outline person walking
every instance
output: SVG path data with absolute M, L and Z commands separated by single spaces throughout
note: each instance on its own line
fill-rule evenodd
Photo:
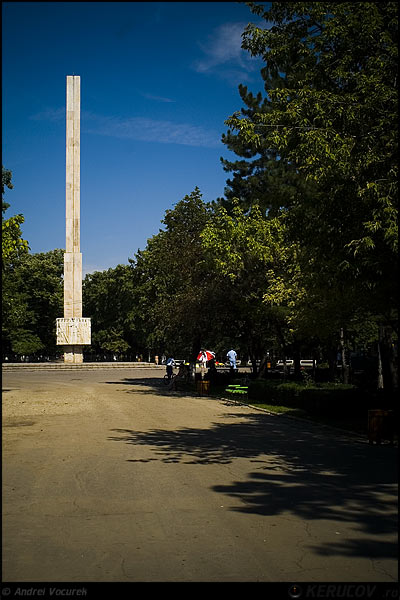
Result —
M 227 356 L 230 366 L 231 370 L 236 371 L 237 369 L 236 362 L 237 358 L 237 354 L 235 350 L 233 349 L 232 349 L 227 353 L 226 357 Z

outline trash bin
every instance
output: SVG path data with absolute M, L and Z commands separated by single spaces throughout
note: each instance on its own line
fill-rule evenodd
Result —
M 198 394 L 202 396 L 205 395 L 209 395 L 210 389 L 210 381 L 208 380 L 199 380 L 201 381 L 197 381 L 197 390 Z
M 393 418 L 393 410 L 377 409 L 373 409 L 368 411 L 368 440 L 371 445 L 374 442 L 379 445 L 383 439 L 389 440 L 393 444 L 393 431 L 394 427 Z

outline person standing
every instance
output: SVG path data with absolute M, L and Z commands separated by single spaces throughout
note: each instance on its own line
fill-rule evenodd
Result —
M 200 364 L 200 367 L 201 379 L 204 379 L 207 361 L 207 355 L 204 349 L 201 349 L 197 359 Z
M 233 349 L 232 349 L 227 353 L 226 357 L 227 356 L 231 369 L 231 370 L 236 371 L 237 369 L 236 362 L 237 358 L 237 354 L 235 350 Z

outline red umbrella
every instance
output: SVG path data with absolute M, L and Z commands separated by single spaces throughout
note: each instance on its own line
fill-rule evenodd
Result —
M 215 358 L 215 353 L 211 351 L 205 350 L 201 351 L 197 357 L 198 362 L 199 361 L 205 358 L 206 361 L 209 361 Z

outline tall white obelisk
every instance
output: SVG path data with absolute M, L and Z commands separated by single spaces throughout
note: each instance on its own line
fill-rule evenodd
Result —
M 64 363 L 83 363 L 83 345 L 91 344 L 91 328 L 90 319 L 82 317 L 82 255 L 80 251 L 80 76 L 73 76 L 67 76 L 66 103 L 66 250 L 64 256 L 64 318 L 57 319 L 57 345 L 64 345 Z

